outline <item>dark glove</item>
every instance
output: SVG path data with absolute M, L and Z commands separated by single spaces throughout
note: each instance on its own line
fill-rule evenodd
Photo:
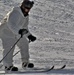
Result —
M 28 33 L 28 30 L 26 29 L 20 29 L 18 33 L 22 36 L 20 37 L 23 37 L 23 35 Z
M 32 42 L 36 40 L 36 37 L 32 35 L 29 35 L 28 37 L 29 41 L 33 41 Z

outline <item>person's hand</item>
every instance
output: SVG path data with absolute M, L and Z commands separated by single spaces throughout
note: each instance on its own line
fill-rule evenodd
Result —
M 18 33 L 22 36 L 20 37 L 23 37 L 23 35 L 28 33 L 28 30 L 26 29 L 20 29 Z
M 29 35 L 28 37 L 29 41 L 33 41 L 32 42 L 36 40 L 36 37 L 32 35 Z

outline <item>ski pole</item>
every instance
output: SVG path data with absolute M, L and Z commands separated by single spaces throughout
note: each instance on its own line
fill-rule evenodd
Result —
M 20 51 L 20 50 L 16 52 L 13 56 L 13 57 L 19 53 Z
M 20 37 L 14 44 L 8 52 L 0 61 L 0 64 L 5 58 L 11 51 L 20 40 L 22 37 Z

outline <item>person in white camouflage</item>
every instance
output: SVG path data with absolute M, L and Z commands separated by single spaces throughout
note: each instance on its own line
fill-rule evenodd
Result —
M 30 68 L 34 67 L 34 64 L 29 62 L 29 57 L 30 59 L 29 54 L 29 40 L 33 42 L 34 41 L 36 40 L 36 37 L 32 35 L 29 31 L 28 27 L 29 21 L 29 12 L 32 7 L 33 7 L 34 3 L 34 1 L 26 0 L 24 0 L 21 5 L 22 6 L 16 7 L 14 7 L 5 17 L 2 21 L 0 27 L 0 37 L 2 41 L 4 51 L 3 52 L 3 57 L 7 54 L 11 47 L 12 46 L 13 46 L 15 42 L 21 35 L 22 38 L 21 39 L 17 44 L 17 45 L 20 49 L 22 64 L 23 69 L 24 67 L 28 67 Z M 15 48 L 13 49 L 12 50 L 5 58 L 4 57 L 3 64 L 5 68 L 5 70 L 18 71 L 18 67 L 15 67 L 13 64 L 13 53 Z

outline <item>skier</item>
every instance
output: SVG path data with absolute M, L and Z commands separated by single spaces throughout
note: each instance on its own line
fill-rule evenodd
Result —
M 22 65 L 23 68 L 27 67 L 31 68 L 34 67 L 34 64 L 29 62 L 29 40 L 33 42 L 34 41 L 36 40 L 36 37 L 32 35 L 29 31 L 28 27 L 29 19 L 29 12 L 32 7 L 33 7 L 34 1 L 26 0 L 24 0 L 19 7 L 14 7 L 5 17 L 2 21 L 0 25 L 0 38 L 2 39 L 3 49 L 4 49 L 3 53 L 3 57 L 6 55 L 11 47 L 12 46 L 13 46 L 16 40 L 20 37 L 22 37 L 21 39 L 17 44 L 18 48 L 19 47 L 21 55 Z M 13 55 L 14 49 L 12 49 L 10 53 L 4 58 L 3 63 L 3 64 L 5 68 L 5 70 L 10 71 L 8 70 L 14 71 L 18 71 L 18 67 L 15 67 L 13 64 Z

